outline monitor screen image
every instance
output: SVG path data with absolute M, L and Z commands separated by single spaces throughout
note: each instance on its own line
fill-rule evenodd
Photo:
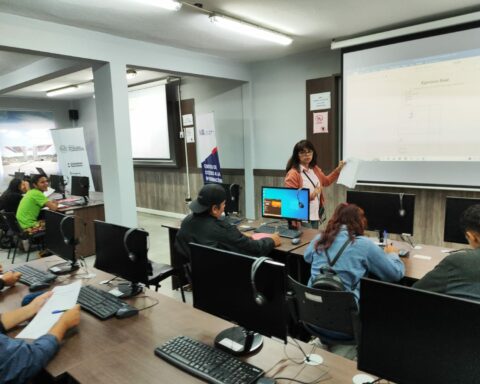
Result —
M 71 179 L 71 195 L 84 197 L 88 197 L 89 195 L 89 178 L 86 176 L 72 176 Z
M 191 243 L 191 258 L 193 297 L 194 307 L 233 322 L 249 331 L 257 332 L 265 336 L 274 337 L 286 341 L 287 334 L 286 277 L 286 268 L 284 264 L 271 260 L 265 261 L 259 266 L 255 275 L 255 289 L 265 297 L 264 305 L 258 305 L 255 300 L 251 276 L 252 265 L 257 258 L 197 244 Z
M 301 189 L 278 187 L 262 187 L 262 217 L 271 218 L 296 220 L 305 221 L 309 221 L 309 190 L 306 188 Z
M 124 240 L 126 232 L 131 228 L 96 220 L 94 220 L 95 242 L 96 254 L 95 267 L 101 270 L 118 276 L 132 283 L 129 288 L 125 287 L 125 290 L 120 289 L 127 296 L 133 295 L 139 293 L 137 283 L 147 283 L 149 274 L 149 264 L 147 256 L 148 250 L 148 232 L 141 229 L 137 229 L 129 234 L 126 245 Z
M 468 198 L 447 197 L 446 200 L 445 216 L 444 237 L 444 241 L 457 243 L 468 244 L 462 229 L 460 226 L 460 220 L 463 214 L 466 209 L 473 205 L 480 204 L 480 199 Z
M 62 175 L 56 175 L 52 174 L 49 179 L 50 185 L 50 187 L 54 189 L 56 193 L 61 193 L 62 195 L 65 191 L 65 183 L 64 179 Z
M 368 225 L 367 230 L 387 231 L 389 233 L 400 234 L 407 233 L 413 236 L 414 223 L 415 195 L 411 194 L 355 191 L 347 191 L 347 203 L 355 204 L 364 210 Z
M 480 302 L 473 301 L 420 290 L 369 279 L 362 279 L 360 289 L 360 313 L 362 327 L 358 352 L 358 369 L 398 384 L 423 383 L 448 384 L 459 383 L 477 383 L 480 376 L 480 356 L 478 352 L 478 340 L 480 340 Z

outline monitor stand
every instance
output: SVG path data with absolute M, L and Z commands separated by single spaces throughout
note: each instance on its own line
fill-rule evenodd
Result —
M 57 275 L 62 275 L 71 273 L 79 269 L 80 267 L 77 261 L 74 262 L 70 261 L 66 261 L 68 262 L 64 262 L 51 266 L 49 269 L 49 271 Z
M 122 294 L 117 297 L 122 298 L 128 298 L 137 295 L 142 292 L 143 292 L 143 286 L 139 285 L 138 283 L 128 282 L 126 283 L 121 283 L 116 287 Z
M 260 350 L 263 345 L 263 337 L 259 334 L 252 331 L 249 331 L 242 327 L 232 327 L 220 332 L 215 339 L 215 347 L 223 350 L 231 354 L 239 356 L 256 353 Z
M 83 203 L 80 204 L 82 205 L 88 205 L 89 199 L 87 196 L 83 196 L 83 201 L 84 199 Z

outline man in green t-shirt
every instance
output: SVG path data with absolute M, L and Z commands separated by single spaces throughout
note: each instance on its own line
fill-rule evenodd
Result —
M 57 202 L 51 201 L 42 193 L 48 189 L 48 178 L 44 175 L 34 175 L 31 180 L 33 188 L 27 192 L 20 202 L 16 213 L 16 217 L 21 227 L 25 230 L 32 231 L 44 230 L 45 224 L 43 220 L 39 221 L 38 217 L 42 208 L 46 207 L 55 212 L 58 208 Z

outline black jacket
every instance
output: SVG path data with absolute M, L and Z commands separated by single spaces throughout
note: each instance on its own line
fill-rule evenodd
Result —
M 223 221 L 219 220 L 208 214 L 201 214 L 199 215 L 191 214 L 183 220 L 175 241 L 175 249 L 179 256 L 183 259 L 183 263 L 190 261 L 190 249 L 188 244 L 192 242 L 234 252 L 256 256 L 267 255 L 275 246 L 273 239 L 269 238 L 265 238 L 260 240 L 253 240 L 240 232 L 237 227 Z
M 480 248 L 478 249 L 464 250 L 452 254 L 446 257 L 431 271 L 413 285 L 414 288 L 475 300 L 480 301 Z
M 11 192 L 9 193 L 3 194 L 0 198 L 0 210 L 2 210 L 5 212 L 11 212 L 16 213 L 18 207 L 21 200 L 23 196 L 21 193 Z

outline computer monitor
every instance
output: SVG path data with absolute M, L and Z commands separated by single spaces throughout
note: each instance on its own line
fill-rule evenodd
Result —
M 271 260 L 264 261 L 257 269 L 252 283 L 252 265 L 257 258 L 197 244 L 191 243 L 191 258 L 193 302 L 194 307 L 233 322 L 242 327 L 234 327 L 223 331 L 216 337 L 215 346 L 237 355 L 249 353 L 259 350 L 262 344 L 262 338 L 256 332 L 269 337 L 275 337 L 282 340 L 286 343 L 287 337 L 286 276 L 286 268 L 284 264 Z M 255 299 L 258 294 L 262 294 L 265 300 L 262 305 L 257 304 Z
M 216 183 L 224 188 L 227 197 L 224 211 L 226 215 L 234 214 L 239 212 L 239 205 L 240 187 L 238 184 L 234 184 Z
M 470 383 L 478 382 L 480 375 L 480 356 L 478 352 L 478 340 L 480 340 L 480 303 L 472 301 L 368 279 L 362 279 L 360 289 L 360 314 L 362 327 L 358 355 L 358 369 L 399 384 L 405 383 L 433 383 L 437 384 Z
M 17 179 L 24 180 L 25 178 L 25 173 L 23 172 L 15 172 L 14 174 L 14 178 Z
M 48 177 L 46 173 L 43 169 L 44 168 L 38 167 L 36 167 L 36 169 L 40 175 L 42 175 L 46 177 Z
M 262 186 L 262 217 L 269 218 L 305 221 L 309 221 L 309 190 L 306 188 L 301 189 L 280 187 L 268 187 Z
M 84 199 L 85 205 L 88 201 L 89 191 L 89 177 L 83 176 L 72 176 L 71 179 L 71 195 L 83 197 Z
M 75 236 L 75 217 L 52 211 L 46 209 L 45 214 L 45 245 L 48 250 L 66 260 L 66 262 L 54 265 L 49 268 L 50 271 L 56 274 L 64 274 L 72 272 L 79 268 L 75 252 L 75 247 L 78 242 Z
M 50 183 L 50 187 L 54 189 L 56 193 L 58 193 L 62 194 L 65 199 L 65 187 L 66 183 L 63 177 L 63 175 L 56 175 L 52 174 L 49 179 Z
M 400 234 L 407 233 L 413 236 L 414 222 L 415 195 L 411 194 L 355 191 L 347 191 L 347 203 L 351 203 L 355 204 L 364 210 L 368 225 L 368 230 Z
M 95 243 L 96 253 L 95 267 L 101 270 L 118 276 L 128 281 L 128 284 L 118 286 L 118 289 L 123 293 L 122 297 L 127 297 L 135 295 L 141 292 L 143 288 L 137 283 L 142 283 L 147 284 L 150 270 L 150 264 L 147 257 L 148 251 L 148 232 L 137 228 L 131 228 L 96 220 L 94 220 Z
M 447 197 L 446 200 L 445 219 L 444 230 L 444 241 L 457 243 L 468 244 L 463 231 L 460 226 L 460 220 L 463 214 L 466 209 L 473 205 L 480 204 L 480 199 L 469 198 Z

